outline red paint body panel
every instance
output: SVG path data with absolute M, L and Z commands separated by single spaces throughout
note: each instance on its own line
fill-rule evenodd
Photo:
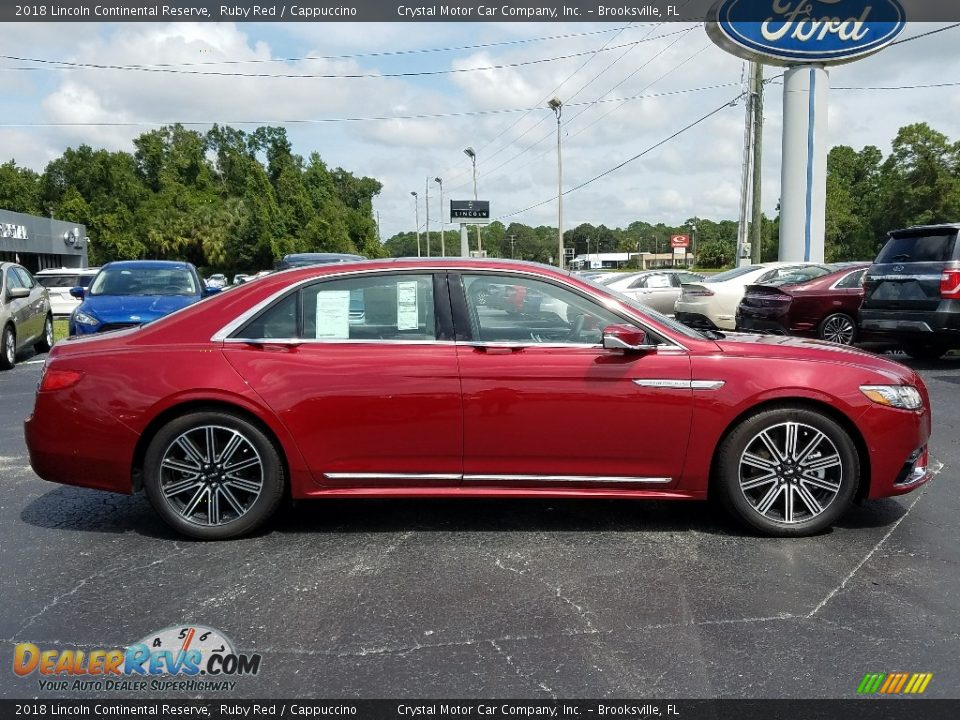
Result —
M 910 491 L 893 485 L 909 454 L 926 445 L 931 429 L 928 398 L 920 378 L 909 368 L 878 356 L 840 346 L 786 337 L 729 334 L 724 341 L 688 337 L 566 273 L 509 261 L 398 260 L 304 268 L 271 275 L 216 296 L 138 329 L 57 343 L 46 365 L 85 373 L 78 383 L 63 390 L 38 393 L 35 410 L 24 426 L 33 467 L 44 480 L 130 493 L 135 448 L 150 424 L 164 412 L 195 401 L 230 405 L 250 414 L 272 432 L 289 467 L 292 497 L 347 496 L 473 496 L 705 498 L 715 448 L 735 420 L 761 403 L 800 399 L 823 404 L 856 427 L 869 454 L 872 498 Z M 419 268 L 438 272 L 475 269 L 531 273 L 574 287 L 685 349 L 631 354 L 591 347 L 526 346 L 518 350 L 481 351 L 469 343 L 333 343 L 268 346 L 218 342 L 211 339 L 226 323 L 297 282 L 354 272 Z M 519 481 L 491 482 L 486 486 L 456 480 L 347 482 L 326 478 L 325 473 L 399 473 L 670 478 L 667 484 L 618 486 L 603 482 L 530 487 Z M 872 404 L 857 388 L 863 384 L 910 384 L 922 390 L 926 409 L 912 413 Z M 638 386 L 633 380 L 724 381 L 719 390 Z

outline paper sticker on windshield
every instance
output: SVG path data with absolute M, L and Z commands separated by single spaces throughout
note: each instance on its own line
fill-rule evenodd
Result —
M 397 283 L 397 330 L 416 330 L 419 326 L 418 297 L 418 281 L 402 281 Z
M 349 313 L 350 291 L 318 291 L 316 306 L 316 339 L 349 339 Z

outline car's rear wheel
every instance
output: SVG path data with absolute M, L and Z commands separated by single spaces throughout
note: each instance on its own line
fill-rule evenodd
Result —
M 144 459 L 144 484 L 149 500 L 162 519 L 179 532 L 200 539 L 217 540 L 235 537 L 251 532 L 263 523 L 275 512 L 283 496 L 284 484 L 283 467 L 279 454 L 270 439 L 255 425 L 234 414 L 217 411 L 202 411 L 187 414 L 173 420 L 159 430 L 150 443 Z
M 48 315 L 45 319 L 44 324 L 43 333 L 40 340 L 34 344 L 34 348 L 37 353 L 44 353 L 49 352 L 52 347 L 54 342 L 53 338 L 54 336 L 52 316 Z
M 723 503 L 742 522 L 767 535 L 783 537 L 805 536 L 822 531 L 831 525 L 845 512 L 853 498 L 859 481 L 860 466 L 855 446 L 846 431 L 832 419 L 816 411 L 804 408 L 783 407 L 763 411 L 744 421 L 730 433 L 721 446 L 718 458 L 719 489 Z
M 902 349 L 907 355 L 916 360 L 925 361 L 932 361 L 940 359 L 947 352 L 949 348 L 938 344 L 921 344 L 905 344 Z
M 10 369 L 15 365 L 16 355 L 16 337 L 14 329 L 11 325 L 7 325 L 4 329 L 0 341 L 0 369 Z
M 856 332 L 857 328 L 856 323 L 852 317 L 843 313 L 835 313 L 824 318 L 819 327 L 819 337 L 826 341 L 844 345 L 852 345 L 856 338 Z

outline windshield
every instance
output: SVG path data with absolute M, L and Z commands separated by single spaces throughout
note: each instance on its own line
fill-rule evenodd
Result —
M 701 340 L 707 338 L 703 334 L 655 310 L 620 292 L 610 288 L 590 279 L 586 279 L 582 277 L 578 278 L 598 290 L 604 295 L 611 296 L 625 305 L 635 309 L 643 315 L 652 319 L 673 331 L 684 336 Z
M 714 275 L 706 277 L 702 282 L 706 283 L 721 282 L 739 277 L 756 270 L 762 269 L 761 265 L 748 265 L 739 267 Z
M 821 277 L 832 271 L 829 267 L 816 265 L 787 268 L 783 270 L 775 277 L 763 282 L 763 284 L 776 286 L 783 285 L 801 284 L 808 281 Z
M 121 296 L 138 295 L 165 295 L 192 296 L 200 293 L 193 274 L 188 268 L 176 267 L 123 267 L 106 268 L 98 274 L 90 287 L 90 295 L 117 295 Z

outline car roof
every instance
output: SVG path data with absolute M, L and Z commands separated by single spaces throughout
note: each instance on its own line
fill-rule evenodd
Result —
M 35 276 L 66 275 L 96 274 L 99 271 L 100 267 L 82 268 L 65 268 L 47 268 L 34 273 Z
M 171 268 L 184 269 L 192 269 L 192 264 L 182 261 L 148 260 L 129 260 L 125 261 L 115 261 L 107 263 L 103 268 L 122 268 L 167 269 Z

